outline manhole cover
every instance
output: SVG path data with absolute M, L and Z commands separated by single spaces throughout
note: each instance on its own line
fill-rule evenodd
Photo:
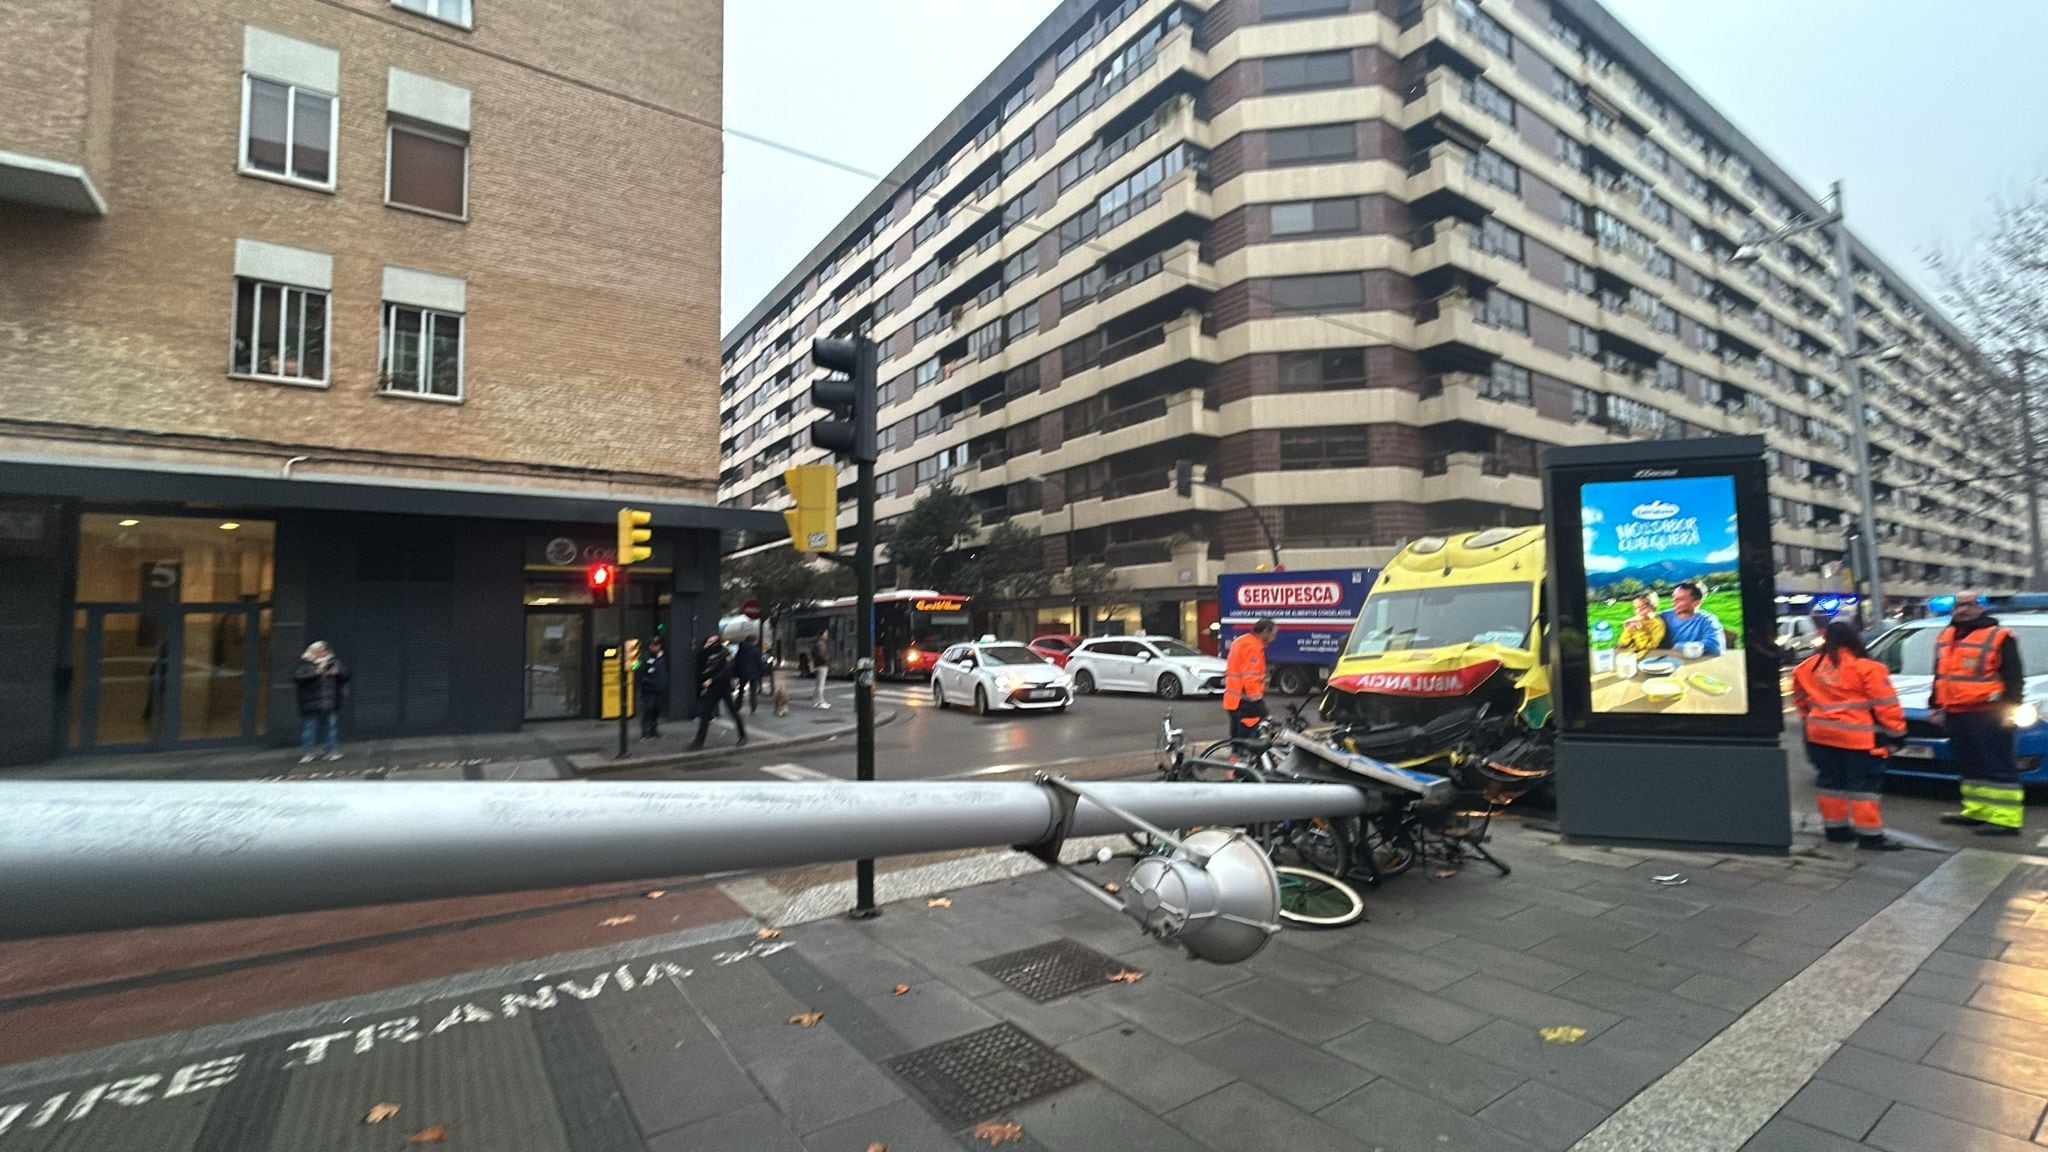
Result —
M 956 1125 L 964 1125 L 999 1115 L 1009 1109 L 1087 1080 L 1087 1073 L 1012 1024 L 1006 1022 L 891 1059 L 886 1065 L 918 1094 L 937 1115 Z
M 1109 975 L 1123 966 L 1111 958 L 1070 940 L 1064 939 L 976 962 L 973 966 L 1036 1002 L 1042 1003 L 1105 984 Z

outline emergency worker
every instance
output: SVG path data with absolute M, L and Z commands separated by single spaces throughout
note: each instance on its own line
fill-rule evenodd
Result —
M 1246 743 L 1256 736 L 1261 722 L 1268 714 L 1265 702 L 1267 667 L 1265 649 L 1277 632 L 1277 624 L 1271 618 L 1258 618 L 1250 631 L 1234 640 L 1228 652 L 1222 705 L 1231 718 L 1231 740 Z
M 2014 710 L 2024 701 L 2024 678 L 2017 639 L 1986 612 L 1983 596 L 1966 592 L 1956 597 L 1950 622 L 1937 639 L 1930 719 L 1947 727 L 1951 760 L 1960 774 L 1961 812 L 1940 817 L 1944 824 L 1974 826 L 1977 836 L 2019 836 L 2023 818 L 2024 793 L 2015 758 Z
M 1891 744 L 1904 742 L 1905 717 L 1884 664 L 1870 658 L 1854 624 L 1838 618 L 1826 624 L 1822 649 L 1796 667 L 1793 674 L 1794 702 L 1804 722 L 1807 754 L 1819 777 L 1817 803 L 1828 841 L 1856 841 L 1860 850 L 1900 851 L 1904 846 L 1884 835 L 1880 799 L 1885 757 Z

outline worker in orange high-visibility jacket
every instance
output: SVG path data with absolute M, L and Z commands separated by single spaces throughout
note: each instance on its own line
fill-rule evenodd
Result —
M 1231 739 L 1235 742 L 1249 741 L 1257 735 L 1260 724 L 1268 714 L 1265 701 L 1267 667 L 1265 649 L 1277 632 L 1277 624 L 1271 619 L 1262 617 L 1255 621 L 1251 631 L 1234 639 L 1228 652 L 1222 704 L 1231 719 Z
M 2015 711 L 2024 701 L 2024 676 L 2017 639 L 1986 612 L 1982 595 L 1964 592 L 1955 598 L 1950 625 L 1940 633 L 1936 645 L 1931 718 L 1947 728 L 1950 758 L 1961 778 L 1961 812 L 1940 817 L 1944 824 L 1973 826 L 1978 836 L 2005 837 L 2019 836 L 2023 820 L 2024 793 L 2015 756 Z
M 1854 624 L 1839 618 L 1828 623 L 1823 634 L 1823 648 L 1793 670 L 1794 703 L 1804 722 L 1806 749 L 1817 774 L 1817 803 L 1828 841 L 1856 841 L 1860 850 L 1899 851 L 1904 846 L 1884 835 L 1880 799 L 1885 757 L 1891 744 L 1904 742 L 1905 717 L 1885 665 L 1870 657 Z

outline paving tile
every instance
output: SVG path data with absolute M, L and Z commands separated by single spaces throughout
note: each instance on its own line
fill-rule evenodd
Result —
M 1385 1023 L 1373 1022 L 1324 1045 L 1324 1049 L 1392 1081 L 1424 1093 L 1467 1114 L 1478 1111 L 1520 1085 L 1528 1077 L 1470 1053 L 1443 1045 Z
M 961 1145 L 955 1135 L 943 1127 L 918 1102 L 903 1099 L 801 1136 L 806 1152 L 852 1152 L 880 1142 L 892 1152 L 959 1152 Z M 677 1152 L 695 1152 L 679 1148 Z
M 1503 919 L 1489 919 L 1460 907 L 1455 913 L 1438 908 L 1427 911 L 1429 924 L 1454 933 L 1459 939 L 1442 943 L 1429 950 L 1434 953 L 1456 956 L 1460 947 L 1470 945 L 1481 945 L 1499 952 L 1518 952 L 1559 934 L 1557 930 L 1546 925 L 1510 919 L 1511 913 L 1502 913 Z
M 1541 992 L 1550 990 L 1580 974 L 1580 970 L 1524 952 L 1511 950 L 1486 943 L 1459 940 L 1441 946 L 1432 951 L 1476 965 L 1480 976 L 1505 981 Z
M 1599 974 L 1626 980 L 1638 985 L 1667 991 L 1700 973 L 1697 969 L 1654 957 L 1644 956 L 1613 947 L 1591 942 L 1575 941 L 1567 934 L 1543 942 L 1529 949 L 1530 955 L 1549 960 L 1592 974 Z
M 1155 1113 L 1165 1113 L 1231 1081 L 1234 1077 L 1141 1028 L 1125 1024 L 1060 1046 L 1058 1051 L 1108 1085 Z
M 2011 946 L 2010 941 L 1989 935 L 1960 931 L 1948 938 L 1941 946 L 1941 950 L 1978 958 L 1998 960 L 2003 958 L 2003 953 Z
M 1640 1061 L 1668 1071 L 1694 1054 L 1708 1040 L 1698 1035 L 1670 1029 L 1658 1024 L 1635 1019 L 1625 1019 L 1581 1043 L 1595 1052 Z
M 1606 1118 L 1608 1110 L 1535 1081 L 1529 1081 L 1479 1112 L 1476 1117 L 1546 1152 L 1564 1152 Z
M 1509 1135 L 1503 1128 L 1482 1120 L 1448 1111 L 1435 1100 L 1383 1079 L 1368 1085 L 1317 1114 L 1319 1119 L 1350 1133 L 1374 1149 L 1389 1152 L 1529 1152 L 1534 1147 Z M 1276 1143 L 1258 1146 L 1279 1150 L 1289 1146 Z
M 1805 968 L 1806 964 L 1767 959 L 1733 949 L 1718 948 L 1678 936 L 1660 933 L 1630 949 L 1639 954 L 1690 965 L 1723 977 L 1738 979 L 1771 980 L 1781 984 Z
M 1738 950 L 1748 955 L 1794 965 L 1803 968 L 1811 965 L 1830 950 L 1833 946 L 1786 938 L 1761 932 L 1740 946 Z
M 1873 1016 L 1862 1024 L 1845 1043 L 1917 1063 L 1933 1045 L 1941 1034 L 1933 1030 L 1900 1023 L 1880 1016 Z
M 1353 978 L 1355 969 L 1292 947 L 1266 947 L 1245 964 L 1227 967 L 1246 969 L 1256 975 L 1308 989 L 1325 988 Z
M 1968 1002 L 1980 986 L 1976 981 L 1962 977 L 1924 971 L 1915 971 L 1900 987 L 1900 992 L 1946 1003 L 1963 1004 Z
M 805 1148 L 775 1109 L 765 1103 L 755 1103 L 669 1132 L 648 1141 L 648 1152 L 805 1152 Z
M 2048 1095 L 2048 1057 L 2031 1055 L 1951 1035 L 1943 1035 L 1921 1059 L 1923 1064 L 2033 1094 Z
M 1932 1113 L 1966 1121 L 2005 1134 L 2031 1137 L 2038 1125 L 2048 1100 L 1927 1066 L 1912 1064 L 1859 1048 L 1843 1047 L 1827 1060 L 1815 1076 L 1892 1099 Z
M 1011 1115 L 1034 1144 L 1060 1152 L 1093 1152 L 1112 1142 L 1116 1152 L 1201 1152 L 1204 1145 L 1103 1085 L 1089 1082 L 1017 1108 Z M 844 1152 L 859 1152 L 865 1144 L 850 1142 L 842 1146 Z M 962 1142 L 955 1140 L 948 1152 L 958 1152 Z M 888 1144 L 889 1152 L 901 1152 L 893 1142 Z
M 1531 902 L 1533 906 L 1509 917 L 1510 920 L 1525 919 L 1531 914 L 1547 909 L 1586 919 L 1599 916 L 1616 906 L 1613 902 L 1591 898 L 1574 891 L 1549 887 L 1541 884 L 1518 884 L 1515 890 L 1518 897 Z
M 1956 976 L 2048 996 L 2048 968 L 2034 968 L 1997 961 L 1985 960 L 1937 951 L 1924 962 L 1921 970 Z
M 1768 978 L 1735 978 L 1708 972 L 1692 978 L 1676 986 L 1673 991 L 1676 995 L 1740 1013 L 1748 1010 L 1783 984 L 1785 980 Z
M 1294 986 L 1256 977 L 1215 994 L 1211 1001 L 1253 1018 L 1277 1030 L 1313 1044 L 1328 1040 L 1357 1028 L 1377 1015 L 1372 998 L 1348 994 L 1343 990 L 1354 986 L 1358 979 L 1321 994 L 1309 994 Z
M 1607 1053 L 1587 1044 L 1566 1045 L 1545 1043 L 1533 1027 L 1498 1020 L 1457 1041 L 1456 1048 L 1519 1071 L 1538 1082 L 1608 1109 L 1616 1109 L 1667 1071 L 1671 1065 L 1645 1060 L 1640 1055 Z
M 2048 1055 L 2048 1030 L 2030 1022 L 1965 1006 L 1951 1005 L 1908 995 L 1896 996 L 1879 1010 L 1874 1019 L 1909 1025 L 1939 1033 L 1945 1032 L 2035 1055 Z
M 1737 1017 L 1737 1013 L 1600 974 L 1589 973 L 1575 978 L 1555 990 L 1555 995 L 1580 1003 L 1656 1023 L 1669 1030 L 1708 1039 L 1728 1027 Z
M 677 1002 L 670 1011 L 649 1011 L 641 1001 L 598 997 L 585 1004 L 639 1128 L 646 1132 L 662 1132 L 725 1114 L 749 1102 L 764 1102 L 748 1077 L 696 1014 Z
M 1619 1014 L 1555 995 L 1541 993 L 1482 974 L 1464 980 L 1443 990 L 1442 997 L 1489 1014 L 1536 1028 L 1566 1025 L 1585 1028 L 1591 1035 L 1611 1026 L 1622 1020 Z
M 1705 899 L 1695 900 L 1669 893 L 1684 889 L 1665 889 L 1650 882 L 1646 874 L 1636 883 L 1611 883 L 1590 885 L 1577 891 L 1580 896 L 1618 905 L 1613 914 L 1629 907 L 1654 919 L 1671 920 L 1692 917 L 1709 906 L 1712 901 Z
M 1342 963 L 1360 972 L 1384 977 L 1430 993 L 1477 972 L 1479 967 L 1452 956 L 1391 946 L 1384 947 L 1366 943 L 1349 948 L 1325 953 L 1326 957 Z
M 1779 1115 L 1851 1140 L 1862 1140 L 1893 1102 L 1888 1098 L 1824 1080 L 1814 1080 L 1805 1085 L 1782 1109 Z
M 1188 1045 L 1186 1051 L 1211 1065 L 1307 1111 L 1315 1111 L 1352 1092 L 1373 1078 L 1372 1072 L 1256 1023 L 1246 1022 Z
M 997 1017 L 1011 1021 L 1042 1042 L 1054 1047 L 1123 1023 L 1123 1018 L 1092 998 L 1081 996 L 1066 997 L 1041 1005 L 1008 989 L 976 999 L 975 1003 Z
M 802 1038 L 788 1052 L 746 1061 L 749 1072 L 796 1130 L 809 1132 L 869 1111 L 904 1096 L 893 1081 L 845 1041 L 820 1029 L 787 1028 L 785 1032 Z
M 1971 1007 L 2008 1016 L 2040 1025 L 2048 1026 L 2048 996 L 2018 990 L 1995 984 L 1986 984 L 1978 987 L 1964 1003 Z
M 1344 1132 L 1242 1081 L 1233 1083 L 1163 1117 L 1184 1132 L 1195 1135 L 1212 1148 L 1234 1150 L 1270 1149 L 1291 1152 L 1364 1152 L 1365 1148 L 1385 1145 L 1362 1144 Z
M 1236 1011 L 1159 981 L 1142 981 L 1136 984 L 1120 984 L 1084 995 L 1130 1021 L 1175 1044 L 1184 1044 L 1221 1030 L 1243 1019 Z
M 872 985 L 874 992 L 863 991 L 859 998 L 868 1004 L 875 1014 L 900 1040 L 899 1050 L 904 1051 L 923 1047 L 988 1027 L 999 1021 L 995 1014 L 947 985 L 935 979 L 912 987 L 909 992 L 901 996 L 891 994 L 892 985 Z
M 1968 1123 L 1902 1104 L 1890 1109 L 1866 1139 L 1869 1145 L 1891 1152 L 2040 1152 L 2041 1145 L 1976 1127 Z
M 1768 1122 L 1741 1148 L 1741 1152 L 1868 1152 L 1867 1146 L 1801 1123 L 1781 1114 Z
M 1676 918 L 1646 911 L 1640 908 L 1625 905 L 1616 908 L 1600 917 L 1619 923 L 1648 929 L 1657 935 L 1686 943 L 1733 950 L 1756 935 L 1755 929 L 1709 923 L 1696 919 Z
M 1348 1003 L 1361 1017 L 1381 1020 L 1440 1043 L 1448 1044 L 1493 1020 L 1493 1015 L 1373 976 L 1363 976 L 1320 995 L 1324 1004 Z M 1319 1042 L 1343 1033 L 1333 1033 L 1323 1036 L 1304 1036 Z
M 1224 965 L 1195 960 L 1180 949 L 1163 947 L 1157 941 L 1141 938 L 1109 953 L 1131 967 L 1146 973 L 1149 978 L 1161 979 L 1194 994 L 1204 996 L 1252 977 L 1256 973 L 1246 964 Z M 1261 953 L 1286 946 L 1280 942 L 1290 936 L 1321 934 L 1284 932 Z
M 1391 945 L 1420 953 L 1455 937 L 1454 933 L 1416 923 L 1404 923 L 1376 916 L 1356 932 L 1365 944 Z M 1348 932 L 1332 932 L 1319 934 L 1335 939 L 1353 934 Z M 1370 915 L 1373 897 L 1368 896 L 1368 910 Z
M 1519 912 L 1508 918 L 1512 922 L 1534 925 L 1550 929 L 1555 935 L 1537 946 L 1571 942 L 1625 949 L 1648 938 L 1652 933 L 1651 929 L 1605 917 L 1604 913 L 1614 906 L 1609 905 L 1593 912 L 1577 912 L 1552 906 L 1539 905 Z

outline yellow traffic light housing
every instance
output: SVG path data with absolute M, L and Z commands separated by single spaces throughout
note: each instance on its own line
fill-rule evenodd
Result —
M 621 567 L 652 558 L 650 529 L 644 526 L 651 524 L 652 512 L 623 507 L 617 514 L 617 562 Z
M 837 553 L 838 482 L 836 466 L 828 463 L 793 466 L 784 470 L 783 476 L 786 486 L 795 500 L 795 507 L 784 511 L 792 545 L 797 551 L 807 553 Z

